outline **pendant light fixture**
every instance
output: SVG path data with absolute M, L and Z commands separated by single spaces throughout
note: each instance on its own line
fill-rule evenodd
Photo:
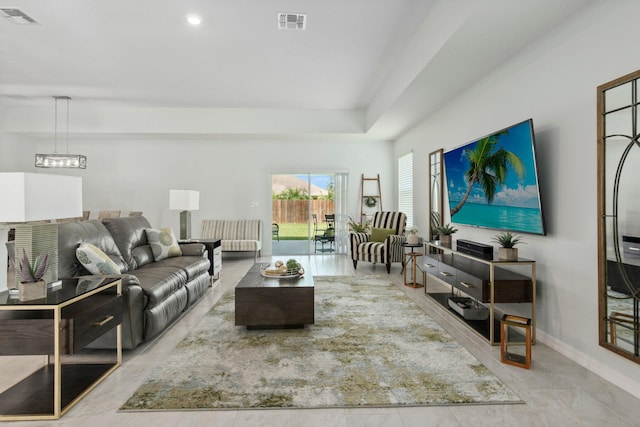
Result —
M 71 98 L 67 96 L 54 96 L 55 106 L 54 139 L 54 154 L 35 154 L 35 167 L 50 168 L 73 168 L 86 169 L 86 156 L 78 154 L 69 154 L 68 150 L 69 140 L 69 102 Z M 67 147 L 66 154 L 57 154 L 58 132 L 58 100 L 66 100 L 66 149 Z

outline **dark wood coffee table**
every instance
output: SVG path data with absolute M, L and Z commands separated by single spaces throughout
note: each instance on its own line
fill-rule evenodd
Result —
M 301 277 L 292 279 L 266 278 L 260 275 L 260 270 L 268 265 L 258 263 L 253 265 L 244 277 L 235 288 L 235 326 L 246 326 L 250 329 L 301 328 L 306 324 L 314 324 L 314 284 L 312 275 L 308 273 Z

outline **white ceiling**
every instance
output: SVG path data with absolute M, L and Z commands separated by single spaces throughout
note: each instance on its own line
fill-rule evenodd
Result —
M 0 7 L 16 7 L 37 21 L 38 25 L 17 25 L 0 18 L 0 105 L 32 105 L 51 102 L 52 95 L 69 95 L 77 103 L 137 107 L 270 109 L 357 110 L 367 116 L 365 130 L 385 138 L 397 137 L 417 120 L 547 32 L 587 4 L 589 0 L 247 0 L 55 0 L 0 0 Z M 306 31 L 277 30 L 277 12 L 307 13 L 308 19 Z M 191 12 L 202 16 L 203 24 L 196 28 L 188 25 L 184 17 Z

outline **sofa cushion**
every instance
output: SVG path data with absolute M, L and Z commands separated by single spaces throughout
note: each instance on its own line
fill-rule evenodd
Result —
M 142 216 L 135 216 L 133 217 L 107 218 L 102 219 L 104 225 L 111 235 L 130 270 L 132 271 L 153 262 L 153 258 L 145 257 L 134 257 L 134 249 L 141 247 L 148 246 L 147 236 L 144 229 L 152 227 L 146 218 Z
M 153 254 L 150 245 L 143 245 L 132 249 L 132 257 L 135 264 L 136 265 L 141 267 L 154 262 Z
M 187 273 L 181 268 L 154 262 L 130 273 L 136 276 L 141 286 L 149 299 L 147 307 L 152 307 L 158 304 L 177 290 L 185 285 L 187 281 Z
M 223 240 L 254 240 L 261 243 L 261 220 L 202 220 L 201 236 L 204 238 L 217 238 Z
M 187 308 L 193 306 L 207 291 L 211 285 L 210 278 L 207 271 L 207 273 L 201 275 L 193 280 L 189 281 L 185 286 L 188 296 Z
M 210 264 L 209 259 L 198 256 L 183 256 L 168 258 L 157 263 L 162 266 L 168 266 L 186 271 L 188 282 L 199 276 L 203 273 L 208 271 Z
M 188 243 L 180 243 L 180 246 L 183 256 L 192 256 L 205 257 L 206 246 L 202 243 L 194 242 Z
M 377 228 L 373 227 L 371 231 L 371 236 L 370 240 L 373 242 L 383 242 L 386 240 L 387 236 L 395 234 L 395 229 L 391 228 Z
M 76 255 L 81 264 L 91 273 L 94 275 L 120 274 L 120 270 L 116 264 L 101 249 L 90 243 L 81 243 L 76 250 Z
M 147 240 L 151 248 L 155 262 L 160 261 L 172 257 L 178 257 L 183 255 L 174 233 L 171 228 L 161 228 L 157 229 L 153 228 L 147 228 L 145 231 L 147 235 Z
M 63 278 L 68 278 L 92 274 L 80 263 L 76 255 L 76 250 L 81 243 L 90 243 L 99 248 L 117 265 L 120 273 L 128 271 L 128 266 L 112 236 L 100 220 L 93 220 L 89 221 L 82 221 L 62 223 L 58 224 L 58 277 Z
M 260 250 L 260 242 L 256 240 L 221 240 L 221 247 L 223 251 L 256 251 Z
M 187 306 L 188 302 L 188 294 L 186 286 L 174 292 L 155 306 L 147 308 L 144 313 L 145 330 L 144 339 L 148 340 L 158 335 L 182 313 Z

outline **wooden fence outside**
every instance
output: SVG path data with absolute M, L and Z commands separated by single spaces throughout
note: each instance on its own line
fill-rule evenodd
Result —
M 289 223 L 307 223 L 309 219 L 309 200 L 272 200 L 272 214 L 273 222 L 280 224 Z M 311 212 L 316 214 L 319 222 L 324 222 L 324 214 L 334 214 L 334 200 L 311 200 Z

